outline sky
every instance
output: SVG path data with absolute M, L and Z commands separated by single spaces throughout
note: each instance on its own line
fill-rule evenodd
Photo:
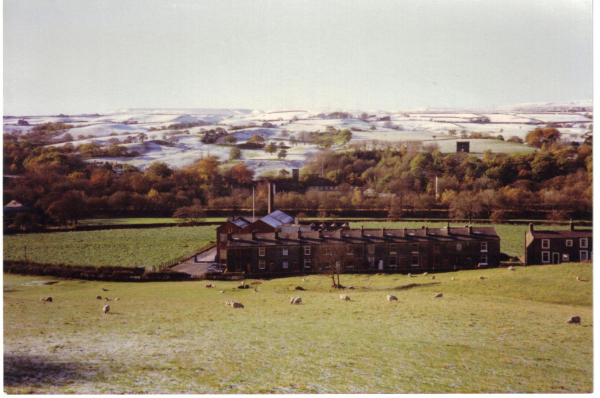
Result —
M 349 109 L 394 111 L 429 107 L 474 108 L 533 102 L 560 102 L 592 99 L 592 0 L 492 0 L 264 1 L 242 0 L 235 1 L 71 0 L 3 0 L 3 29 L 4 115 L 33 115 L 98 113 L 125 108 Z

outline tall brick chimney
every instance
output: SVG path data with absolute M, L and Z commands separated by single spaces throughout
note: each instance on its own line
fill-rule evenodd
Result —
M 274 184 L 273 184 L 270 182 L 268 182 L 268 214 L 271 214 L 274 210 L 275 212 L 274 205 Z

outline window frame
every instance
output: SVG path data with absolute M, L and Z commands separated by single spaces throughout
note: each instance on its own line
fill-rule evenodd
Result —
M 573 247 L 573 239 L 566 239 L 565 246 L 568 247 Z
M 227 242 L 227 239 L 228 233 L 220 233 L 220 241 L 223 242 Z
M 456 244 L 456 251 L 458 252 L 462 252 L 463 247 L 462 246 L 462 242 L 461 244 L 460 242 Z
M 550 249 L 550 239 L 542 239 L 541 242 L 541 248 L 544 249 Z
M 580 250 L 580 261 L 589 261 L 589 254 L 588 250 Z M 583 254 L 585 254 L 585 259 L 581 258 L 583 257 Z
M 287 261 L 282 261 L 282 269 L 289 269 L 289 262 Z
M 480 262 L 481 265 L 488 265 L 488 256 L 486 255 L 481 255 Z
M 482 252 L 486 252 L 487 254 L 488 250 L 488 242 L 481 242 L 481 247 L 480 251 Z
M 282 249 L 282 256 L 285 257 L 289 256 L 289 248 L 285 247 L 283 248 Z
M 265 266 L 266 261 L 264 260 L 259 260 L 258 269 L 260 269 L 264 270 L 266 265 Z
M 550 251 L 542 251 L 541 254 L 541 260 L 543 264 L 549 264 L 550 262 Z M 546 260 L 544 260 L 544 257 L 547 256 Z
M 588 248 L 588 238 L 579 238 L 580 248 Z
M 392 267 L 396 268 L 398 265 L 397 261 L 397 257 L 395 256 L 391 256 L 389 259 L 389 266 Z
M 374 254 L 375 250 L 375 246 L 374 244 L 371 244 L 367 245 L 368 250 L 368 254 Z
M 311 260 L 309 259 L 304 259 L 304 268 L 311 268 Z M 308 263 L 308 267 L 307 265 Z
M 306 256 L 310 256 L 311 254 L 311 246 L 304 246 L 304 255 Z
M 258 254 L 260 257 L 264 257 L 266 254 L 266 248 L 264 247 L 259 247 L 258 250 Z
M 395 243 L 391 243 L 393 244 L 390 244 L 390 250 L 389 254 L 397 254 L 397 249 L 398 251 L 397 246 L 399 246 Z

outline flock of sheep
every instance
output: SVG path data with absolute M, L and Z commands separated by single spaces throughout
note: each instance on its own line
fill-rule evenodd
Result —
M 226 301 L 226 306 L 229 306 L 233 308 L 244 308 L 243 304 L 232 300 Z M 566 322 L 569 324 L 580 324 L 581 320 L 579 316 L 573 316 Z M 302 303 L 302 297 L 291 297 L 290 302 L 291 305 L 298 305 Z M 397 297 L 391 294 L 387 296 L 387 302 L 398 301 Z M 343 301 L 351 301 L 350 297 L 346 294 L 341 294 L 339 298 Z M 49 296 L 42 298 L 39 301 L 46 302 L 53 302 L 52 297 Z M 106 304 L 102 309 L 103 313 L 106 314 L 110 311 L 110 305 Z M 248 288 L 243 280 L 237 288 Z M 206 288 L 216 288 L 216 284 L 205 284 Z M 433 298 L 443 298 L 443 293 L 437 293 Z M 512 265 L 507 268 L 510 271 L 516 271 Z M 578 276 L 575 280 L 586 282 Z M 478 280 L 483 280 L 486 278 L 479 275 Z M 104 301 L 111 301 L 111 299 L 105 296 Z M 102 298 L 99 294 L 96 298 L 98 300 L 102 300 Z M 455 277 L 451 277 L 450 281 L 456 281 Z M 427 276 L 428 272 L 424 272 L 422 276 Z M 257 281 L 257 282 L 252 283 L 256 285 L 262 283 Z M 102 288 L 105 293 L 109 289 Z M 113 300 L 116 301 L 120 301 L 118 297 Z M 413 277 L 410 273 L 406 276 Z M 435 280 L 435 275 L 430 278 Z M 224 291 L 220 291 L 220 293 L 224 293 Z M 255 286 L 254 291 L 257 291 Z M 303 289 L 295 289 L 298 290 L 305 290 Z M 305 279 L 301 280 L 305 282 Z

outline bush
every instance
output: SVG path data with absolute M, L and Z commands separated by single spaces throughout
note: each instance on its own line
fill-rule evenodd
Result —
M 490 221 L 495 222 L 500 222 L 509 218 L 509 212 L 504 210 L 496 210 L 491 213 L 490 217 Z

